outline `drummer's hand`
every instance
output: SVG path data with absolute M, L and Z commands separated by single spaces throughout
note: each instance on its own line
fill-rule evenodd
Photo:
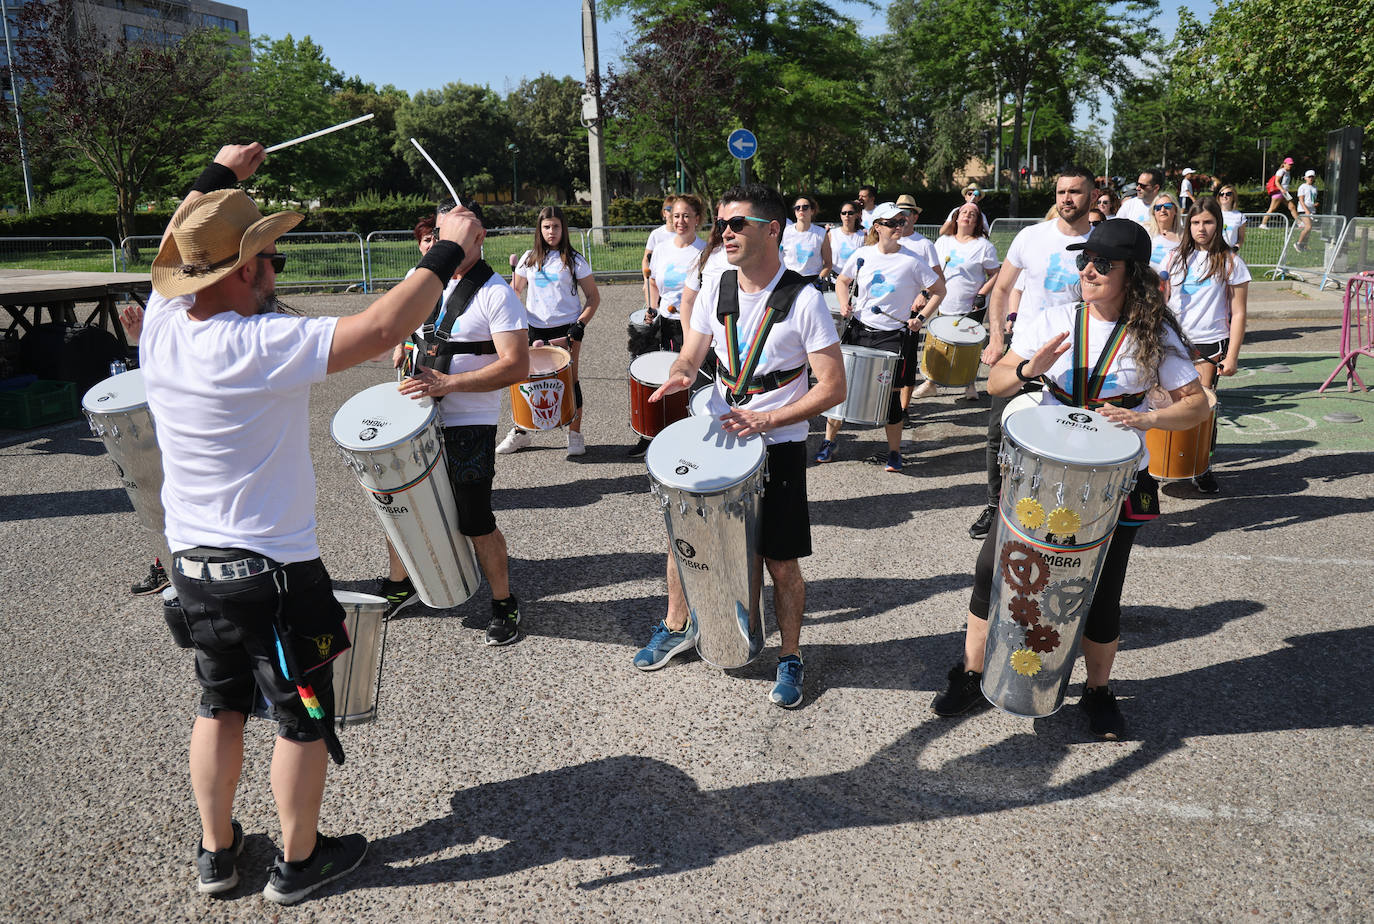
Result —
M 683 374 L 674 375 L 670 374 L 668 380 L 651 395 L 648 400 L 652 403 L 660 401 L 664 397 L 685 390 L 692 384 L 693 378 Z
M 404 345 L 398 344 L 393 350 L 391 355 L 393 368 L 400 368 L 404 360 L 405 350 Z
M 997 365 L 1005 351 L 1002 345 L 994 346 L 990 341 L 982 351 L 980 358 L 981 362 L 989 367 Z
M 451 384 L 452 376 L 443 375 L 428 367 L 418 367 L 413 374 L 398 384 L 398 388 L 402 394 L 417 400 L 425 397 L 438 398 L 454 390 Z
M 908 329 L 913 332 L 919 331 L 924 324 L 924 318 L 918 314 L 909 319 L 907 323 Z
M 536 340 L 529 344 L 531 348 L 546 346 L 547 342 L 543 340 Z
M 119 320 L 129 338 L 137 340 L 140 335 L 144 317 L 144 311 L 142 307 L 136 304 L 128 304 L 119 311 Z
M 771 415 L 767 412 L 760 412 L 739 408 L 732 408 L 729 412 L 719 418 L 725 430 L 738 436 L 745 437 L 763 433 L 772 427 Z
M 1143 413 L 1107 404 L 1094 409 L 1100 414 L 1115 423 L 1121 424 L 1139 430 L 1148 430 L 1153 428 L 1153 417 L 1151 412 Z
M 852 316 L 853 310 L 850 304 L 844 304 L 840 306 L 840 312 L 842 317 L 847 319 Z
M 1223 358 L 1217 365 L 1217 371 L 1219 376 L 1234 376 L 1238 370 L 1238 361 L 1227 358 Z
M 1061 355 L 1069 350 L 1073 345 L 1066 331 L 1055 335 L 1039 349 L 1025 366 L 1023 371 L 1024 375 L 1030 378 L 1037 378 L 1050 370 Z
M 223 145 L 213 161 L 232 170 L 239 181 L 247 180 L 264 161 L 266 156 L 264 147 L 257 142 L 245 145 Z
M 439 237 L 443 240 L 454 241 L 463 248 L 465 255 L 476 253 L 486 235 L 481 223 L 470 210 L 460 207 L 451 210 L 440 216 L 438 225 Z

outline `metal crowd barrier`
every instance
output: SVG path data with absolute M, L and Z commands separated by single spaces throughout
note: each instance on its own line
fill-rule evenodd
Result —
M 353 232 L 289 232 L 279 239 L 279 250 L 287 256 L 286 268 L 276 279 L 276 285 L 282 289 L 321 287 L 358 287 L 368 292 L 367 258 L 361 236 Z M 157 251 L 160 236 L 140 235 L 125 238 L 120 244 L 126 271 L 147 272 Z
M 1278 264 L 1287 235 L 1292 223 L 1288 214 L 1268 213 L 1268 229 L 1261 228 L 1261 221 L 1266 218 L 1266 213 L 1260 212 L 1245 213 L 1244 238 L 1239 254 L 1248 267 L 1273 267 Z
M 111 239 L 103 237 L 0 237 L 0 268 L 50 269 L 71 272 L 117 272 L 120 264 L 118 249 Z
M 640 279 L 643 255 L 648 236 L 658 225 L 641 225 L 637 226 L 596 226 L 583 230 L 581 236 L 581 252 L 598 275 L 630 275 Z
M 1328 249 L 1328 259 L 1319 288 L 1325 288 L 1328 282 L 1340 286 L 1356 275 L 1374 273 L 1374 218 L 1357 217 L 1348 222 L 1334 246 Z
M 1301 219 L 1288 229 L 1281 253 L 1275 267 L 1267 275 L 1274 279 L 1295 279 L 1299 281 L 1317 283 L 1321 289 L 1325 287 L 1346 229 L 1347 218 L 1337 215 L 1319 215 L 1310 217 L 1312 226 L 1304 241 L 1304 223 Z

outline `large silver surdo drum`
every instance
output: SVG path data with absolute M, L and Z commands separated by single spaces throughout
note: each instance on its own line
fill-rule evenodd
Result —
M 1141 435 L 1094 412 L 1060 405 L 1027 407 L 1005 418 L 999 460 L 1004 478 L 1000 502 L 982 689 L 992 704 L 1009 713 L 1027 718 L 1053 715 L 1062 705 L 1090 605 L 1124 497 L 1133 489 L 1142 448 Z
M 710 415 L 685 418 L 667 427 L 654 438 L 645 456 L 652 490 L 664 514 L 670 545 L 692 620 L 698 628 L 697 649 L 704 661 L 721 668 L 738 668 L 754 660 L 763 649 L 765 637 L 761 613 L 754 604 L 752 591 L 761 577 L 757 554 L 760 505 L 766 473 L 766 452 L 763 437 L 740 438 L 724 430 L 718 418 Z
M 841 346 L 846 380 L 846 397 L 840 404 L 824 412 L 825 418 L 841 420 L 861 426 L 874 427 L 883 425 L 887 419 L 899 356 L 894 353 L 863 346 L 845 344 Z
M 459 532 L 456 506 L 445 463 L 443 437 L 437 406 L 430 398 L 414 400 L 399 393 L 396 383 L 388 382 L 363 390 L 344 403 L 332 420 L 331 433 L 345 462 L 352 468 L 390 542 L 403 562 L 421 600 L 433 608 L 455 607 L 470 598 L 482 581 L 470 540 Z
M 95 385 L 83 396 L 82 405 L 92 433 L 102 440 L 142 525 L 162 539 L 165 532 L 165 514 L 160 495 L 163 483 L 163 468 L 153 420 L 147 402 L 144 379 L 141 370 L 131 370 L 113 376 Z

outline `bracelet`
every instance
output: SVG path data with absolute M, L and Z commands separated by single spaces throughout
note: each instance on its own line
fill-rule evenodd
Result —
M 1027 377 L 1024 373 L 1024 367 L 1030 362 L 1029 358 L 1021 361 L 1016 368 L 1015 372 L 1018 379 L 1024 383 L 1029 383 L 1035 381 L 1037 377 Z
M 231 168 L 213 161 L 209 166 L 204 169 L 192 185 L 191 191 L 203 193 L 208 193 L 237 186 L 238 182 L 237 176 Z
M 435 273 L 443 286 L 447 284 L 464 260 L 465 256 L 462 246 L 453 241 L 440 240 L 435 242 L 417 264 L 416 269 L 427 269 Z

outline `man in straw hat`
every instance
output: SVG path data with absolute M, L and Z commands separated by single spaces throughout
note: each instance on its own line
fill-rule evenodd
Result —
M 343 760 L 333 731 L 332 660 L 349 645 L 316 540 L 314 475 L 308 448 L 310 385 L 388 350 L 423 322 L 461 261 L 481 245 L 481 228 L 466 211 L 450 211 L 440 223 L 441 238 L 420 261 L 417 272 L 359 314 L 341 318 L 303 318 L 275 312 L 275 278 L 285 265 L 276 240 L 302 220 L 294 211 L 263 216 L 250 198 L 233 186 L 251 176 L 265 159 L 261 144 L 222 147 L 171 220 L 152 268 L 153 288 L 140 337 L 141 364 L 162 453 L 167 538 L 173 557 L 170 575 L 182 606 L 180 641 L 195 649 L 196 674 L 203 690 L 189 745 L 191 780 L 203 827 L 197 853 L 200 892 L 214 895 L 235 888 L 244 833 L 231 812 L 242 765 L 244 721 L 261 690 L 279 724 L 270 777 L 282 829 L 282 843 L 262 894 L 269 900 L 289 904 L 358 866 L 368 846 L 361 834 L 335 838 L 316 834 L 329 756 Z

